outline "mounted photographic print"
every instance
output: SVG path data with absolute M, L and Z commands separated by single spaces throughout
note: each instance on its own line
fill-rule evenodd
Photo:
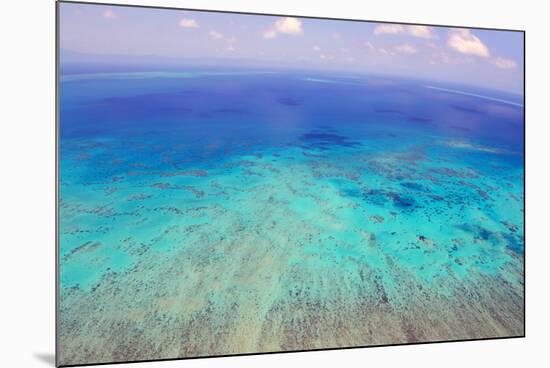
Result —
M 524 336 L 524 31 L 505 30 L 118 5 L 64 2 L 57 3 L 57 108 L 57 365 L 65 366 L 484 339 Z

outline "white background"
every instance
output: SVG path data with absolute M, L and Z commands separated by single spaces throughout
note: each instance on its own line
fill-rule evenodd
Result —
M 126 0 L 135 4 L 347 18 L 522 29 L 527 31 L 526 97 L 527 101 L 527 235 L 527 337 L 523 339 L 454 343 L 303 353 L 148 363 L 130 367 L 259 367 L 339 366 L 356 367 L 372 366 L 442 367 L 474 367 L 483 366 L 516 367 L 525 365 L 548 366 L 547 351 L 550 347 L 549 301 L 550 259 L 548 232 L 550 228 L 549 178 L 550 144 L 548 88 L 549 49 L 548 13 L 543 9 L 544 1 L 442 0 L 341 0 L 324 2 L 308 0 L 184 0 L 160 1 Z M 54 341 L 54 14 L 54 0 L 13 0 L 2 2 L 0 29 L 1 140 L 0 145 L 1 205 L 0 232 L 0 282 L 2 298 L 0 304 L 0 367 L 53 367 Z

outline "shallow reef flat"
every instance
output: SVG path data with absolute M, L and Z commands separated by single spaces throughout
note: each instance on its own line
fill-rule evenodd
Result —
M 188 129 L 172 140 L 169 134 L 126 134 L 123 139 L 111 136 L 68 136 L 62 140 L 61 149 L 59 356 L 61 364 L 159 359 L 513 336 L 524 335 L 523 206 L 523 155 L 509 146 L 452 134 L 434 134 L 428 129 L 391 129 L 386 126 L 372 127 L 360 134 L 356 125 L 323 124 L 302 127 L 281 139 L 277 132 L 261 133 L 265 140 L 239 132 L 237 136 L 189 143 L 199 133 Z M 306 109 L 307 101 L 288 97 L 279 104 L 285 109 Z
M 62 362 L 141 360 L 287 350 L 294 350 L 523 335 L 522 193 L 507 169 L 506 176 L 489 176 L 470 168 L 448 163 L 443 166 L 430 159 L 428 147 L 413 147 L 402 151 L 378 153 L 354 148 L 338 147 L 320 157 L 311 157 L 301 148 L 278 149 L 258 155 L 238 156 L 213 168 L 129 176 L 88 183 L 85 190 L 68 183 L 62 199 L 61 322 Z

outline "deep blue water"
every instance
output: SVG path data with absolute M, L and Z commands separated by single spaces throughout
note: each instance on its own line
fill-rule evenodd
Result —
M 524 137 L 522 99 L 518 96 L 461 86 L 445 85 L 430 82 L 344 75 L 318 75 L 314 74 L 239 72 L 197 74 L 155 76 L 154 72 L 134 73 L 97 77 L 93 74 L 67 75 L 61 77 L 61 145 L 73 139 L 117 138 L 122 145 L 146 137 L 147 141 L 159 146 L 178 145 L 180 155 L 206 161 L 251 149 L 292 145 L 321 150 L 334 146 L 360 146 L 359 141 L 367 139 L 375 143 L 377 138 L 395 137 L 397 146 L 402 139 L 409 142 L 437 139 L 453 139 L 509 152 L 502 159 L 522 165 Z M 428 88 L 433 86 L 511 101 L 510 104 Z M 204 147 L 218 146 L 218 149 L 205 152 Z M 471 156 L 473 152 L 464 151 L 457 154 Z M 125 149 L 126 154 L 131 154 L 131 143 Z
M 169 131 L 171 136 L 193 128 L 201 140 L 192 139 L 199 144 L 213 141 L 254 140 L 279 143 L 283 140 L 292 142 L 305 131 L 320 127 L 349 131 L 351 139 L 361 139 L 375 127 L 390 131 L 409 131 L 486 141 L 521 152 L 523 147 L 523 108 L 517 106 L 426 88 L 433 85 L 454 90 L 463 90 L 467 87 L 448 86 L 435 83 L 369 77 L 331 76 L 289 73 L 257 74 L 244 73 L 232 75 L 207 75 L 197 78 L 148 77 L 148 72 L 141 77 L 125 79 L 96 78 L 62 83 L 61 94 L 62 137 L 88 136 L 158 134 Z M 467 92 L 499 98 L 498 92 L 479 90 L 468 86 Z M 521 104 L 521 97 L 502 94 L 506 100 Z M 77 78 L 69 75 L 61 78 Z M 186 139 L 184 134 L 177 139 Z

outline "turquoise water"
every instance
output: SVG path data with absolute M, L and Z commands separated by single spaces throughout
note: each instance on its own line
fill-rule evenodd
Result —
M 523 335 L 523 173 L 523 108 L 521 98 L 498 92 L 381 77 L 260 72 L 207 72 L 194 70 L 177 73 L 113 73 L 61 76 L 60 207 L 60 361 L 64 364 L 155 359 Z

